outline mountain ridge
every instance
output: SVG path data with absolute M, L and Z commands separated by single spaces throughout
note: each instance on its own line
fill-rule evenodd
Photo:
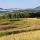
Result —
M 40 10 L 40 6 L 39 6 L 33 9 L 37 10 Z

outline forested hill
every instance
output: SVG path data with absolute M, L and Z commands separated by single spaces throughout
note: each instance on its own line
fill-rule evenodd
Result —
M 0 17 L 2 14 L 3 17 L 6 16 L 9 18 L 31 18 L 36 17 L 40 17 L 40 10 L 36 10 L 35 8 L 33 9 L 20 9 L 16 8 L 12 9 L 14 8 L 8 9 L 6 9 L 0 8 Z M 38 8 L 38 7 L 37 6 L 37 8 Z

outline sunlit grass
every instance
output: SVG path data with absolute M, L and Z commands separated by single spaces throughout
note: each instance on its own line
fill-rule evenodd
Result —
M 15 32 L 14 29 L 11 29 L 10 32 L 5 32 L 3 33 L 2 31 L 2 35 L 0 32 L 0 40 L 40 40 L 40 31 L 36 31 L 39 30 L 40 30 L 40 29 L 39 25 L 38 27 L 32 27 L 33 24 L 39 24 L 40 26 L 40 19 L 35 19 L 29 18 L 31 19 L 23 19 L 22 21 L 22 19 L 19 21 L 12 21 L 12 22 L 7 19 L 0 20 L 0 24 L 4 24 L 4 21 L 6 23 L 10 23 L 10 25 L 15 25 L 13 26 L 19 25 L 19 27 L 24 27 L 22 26 L 26 27 L 24 26 L 29 27 L 31 27 L 29 31 L 29 29 L 27 30 L 28 29 L 24 30 L 24 29 L 20 31 L 20 30 L 17 29 L 19 28 L 15 29 Z M 20 34 L 15 34 L 18 33 Z M 28 30 L 29 32 L 27 32 Z M 9 31 L 9 30 L 8 29 L 8 31 Z M 11 30 L 12 30 L 12 31 L 11 32 Z M 34 31 L 33 32 L 33 30 L 34 30 Z M 30 32 L 30 31 L 31 31 L 32 32 Z M 22 33 L 23 32 L 25 33 Z M 10 34 L 10 35 L 9 36 L 9 34 Z M 11 34 L 12 34 L 12 35 L 11 36 Z M 7 36 L 6 37 L 6 35 L 7 35 Z M 2 36 L 4 37 L 1 37 Z
M 30 32 L 26 32 L 13 35 L 13 34 L 8 36 L 0 37 L 0 40 L 40 40 L 40 31 L 32 31 Z
M 26 25 L 31 26 L 33 24 L 40 24 L 40 18 L 39 20 L 37 19 L 26 19 L 26 21 L 19 21 L 13 22 L 17 25 L 24 25 L 25 26 Z M 24 18 L 24 20 L 25 20 L 25 19 Z

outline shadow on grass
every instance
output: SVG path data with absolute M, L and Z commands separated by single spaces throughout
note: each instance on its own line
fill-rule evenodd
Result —
M 31 29 L 29 30 L 21 30 L 17 31 L 7 32 L 0 32 L 0 37 L 9 35 L 14 34 L 16 34 L 24 32 L 28 32 L 40 30 L 40 29 Z

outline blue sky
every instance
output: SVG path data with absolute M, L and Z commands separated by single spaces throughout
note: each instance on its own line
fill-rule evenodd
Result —
M 38 6 L 40 6 L 40 0 L 0 0 L 0 8 L 20 8 L 24 9 L 29 8 L 34 8 Z

